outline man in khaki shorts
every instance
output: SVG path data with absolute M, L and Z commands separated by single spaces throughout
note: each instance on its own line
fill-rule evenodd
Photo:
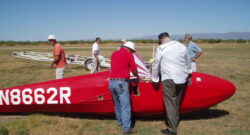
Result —
M 93 66 L 91 70 L 91 73 L 99 72 L 100 71 L 100 67 L 99 54 L 100 52 L 99 45 L 101 42 L 101 38 L 99 37 L 97 37 L 96 40 L 92 46 L 92 52 Z
M 56 66 L 56 79 L 59 79 L 64 78 L 64 71 L 67 64 L 64 50 L 62 46 L 57 42 L 55 35 L 49 35 L 48 40 L 49 41 L 52 46 L 53 44 L 54 50 L 54 59 L 51 63 L 50 68 L 53 68 L 55 64 Z

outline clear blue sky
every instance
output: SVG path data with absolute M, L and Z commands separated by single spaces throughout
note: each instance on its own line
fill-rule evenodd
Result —
M 214 32 L 218 33 L 235 32 L 250 32 L 250 0 L 0 0 L 0 40 L 11 40 L 24 41 L 28 40 L 32 41 L 41 40 L 47 40 L 47 36 L 50 34 L 54 34 L 61 40 L 74 40 L 93 39 L 98 36 L 102 37 L 104 39 L 110 39 L 131 38 L 158 34 L 165 31 L 170 33 L 171 35 L 189 33 L 210 33 Z

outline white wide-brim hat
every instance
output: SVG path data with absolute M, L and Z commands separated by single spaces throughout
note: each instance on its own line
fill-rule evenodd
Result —
M 127 47 L 133 50 L 134 52 L 135 50 L 135 44 L 133 42 L 129 41 L 127 42 L 122 46 Z
M 55 35 L 49 35 L 48 38 L 48 40 L 56 40 L 56 39 Z

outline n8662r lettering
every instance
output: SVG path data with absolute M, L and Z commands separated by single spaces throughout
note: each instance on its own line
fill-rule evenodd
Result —
M 71 95 L 71 91 L 70 87 L 60 87 L 59 89 L 55 88 L 52 87 L 52 88 L 45 89 L 41 88 L 36 88 L 35 90 L 29 89 L 31 88 L 26 88 L 21 91 L 20 89 L 4 90 L 6 91 L 0 90 L 0 105 L 16 105 L 23 104 L 27 105 L 34 104 L 71 104 L 71 102 L 69 98 Z

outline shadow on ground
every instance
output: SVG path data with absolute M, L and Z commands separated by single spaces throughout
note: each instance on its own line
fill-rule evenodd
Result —
M 184 114 L 183 113 L 180 117 L 182 118 L 180 119 L 186 121 L 189 120 L 195 120 L 206 119 L 210 119 L 222 117 L 231 114 L 228 111 L 215 109 L 206 109 L 208 110 L 198 111 L 200 112 L 195 112 Z
M 113 120 L 115 119 L 114 115 L 111 116 L 87 114 L 79 113 L 53 113 L 55 112 L 49 113 L 43 113 L 38 112 L 34 113 L 0 113 L 0 116 L 5 116 L 3 115 L 9 116 L 13 115 L 14 116 L 18 115 L 21 116 L 25 116 L 35 114 L 41 114 L 51 116 L 67 117 L 71 118 L 90 119 L 109 120 Z M 226 115 L 229 115 L 229 112 L 224 110 L 212 109 L 208 109 L 202 111 L 189 113 L 180 115 L 180 119 L 186 121 L 191 120 L 210 119 L 222 117 Z M 166 119 L 164 115 L 160 115 L 156 116 L 135 116 L 134 118 L 135 120 L 146 121 L 161 121 Z

